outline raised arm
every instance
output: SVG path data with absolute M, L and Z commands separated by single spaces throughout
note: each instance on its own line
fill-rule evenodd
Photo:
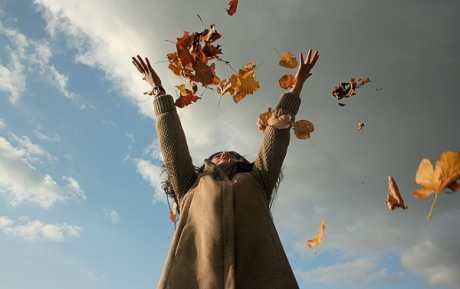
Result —
M 269 203 L 272 197 L 272 193 L 277 181 L 286 155 L 290 140 L 290 127 L 283 129 L 278 129 L 272 126 L 269 126 L 265 129 L 262 142 L 255 160 L 253 173 L 262 185 L 266 192 Z M 305 60 L 301 51 L 299 55 L 300 63 L 296 75 L 296 83 L 289 93 L 284 93 L 278 103 L 273 114 L 279 117 L 285 114 L 289 114 L 293 122 L 301 103 L 300 96 L 304 82 L 312 75 L 310 71 L 314 66 L 319 57 L 318 50 L 312 56 L 312 50 L 310 49 Z
M 185 136 L 172 96 L 167 94 L 162 87 L 161 79 L 152 67 L 148 59 L 143 60 L 139 55 L 137 59 L 133 56 L 132 61 L 135 66 L 144 77 L 143 77 L 154 89 L 147 94 L 155 95 L 153 103 L 156 119 L 156 126 L 160 147 L 170 183 L 174 190 L 177 199 L 180 200 L 189 189 L 196 177 L 196 171 L 191 159 Z

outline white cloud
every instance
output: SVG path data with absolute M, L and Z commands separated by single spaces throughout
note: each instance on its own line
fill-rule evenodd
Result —
M 155 203 L 159 201 L 164 203 L 166 199 L 165 197 L 165 193 L 162 189 L 162 180 L 161 178 L 162 168 L 158 166 L 153 165 L 149 160 L 139 159 L 133 159 L 133 161 L 137 167 L 137 171 L 141 174 L 142 178 L 150 184 L 154 191 L 154 195 L 152 201 Z
M 38 220 L 31 221 L 26 217 L 20 217 L 19 224 L 5 216 L 0 216 L 0 230 L 7 235 L 19 237 L 29 241 L 50 241 L 61 242 L 69 240 L 71 238 L 79 237 L 80 233 L 83 231 L 81 227 L 77 226 L 67 225 L 66 223 L 50 224 L 46 224 Z
M 35 79 L 37 74 L 41 75 L 49 84 L 58 89 L 61 94 L 79 104 L 82 109 L 85 105 L 80 103 L 77 95 L 67 90 L 68 76 L 61 74 L 50 62 L 52 55 L 51 47 L 47 40 L 37 40 L 29 39 L 18 30 L 4 27 L 0 22 L 0 34 L 4 34 L 9 41 L 5 46 L 5 50 L 8 54 L 9 58 L 9 62 L 7 65 L 0 63 L 0 89 L 10 93 L 9 101 L 14 104 L 21 98 L 27 87 L 26 80 L 28 74 L 32 74 Z
M 120 217 L 117 211 L 113 209 L 104 208 L 102 210 L 106 217 L 109 217 L 113 223 L 116 223 L 120 221 Z
M 37 162 L 42 163 L 42 162 L 55 159 L 39 146 L 31 142 L 28 137 L 18 137 L 13 135 L 12 139 L 17 142 L 18 146 L 14 146 L 6 139 L 0 136 L 0 192 L 12 206 L 16 206 L 22 203 L 30 203 L 38 205 L 47 209 L 56 202 L 64 202 L 69 199 L 86 200 L 85 192 L 80 188 L 79 183 L 71 177 L 64 176 L 62 178 L 67 184 L 63 186 L 57 184 L 49 174 L 42 174 L 30 163 Z
M 450 250 L 451 249 L 458 251 L 456 248 L 443 248 L 429 241 L 425 241 L 416 245 L 414 245 L 412 249 L 402 254 L 401 261 L 404 267 L 426 278 L 426 283 L 432 286 L 447 286 L 453 288 L 460 288 L 460 266 L 456 258 L 458 254 Z M 455 247 L 459 246 L 457 243 Z
M 369 288 L 369 285 L 375 282 L 382 281 L 391 282 L 403 277 L 401 273 L 396 275 L 388 273 L 387 269 L 381 267 L 378 261 L 374 259 L 362 258 L 349 262 L 336 264 L 326 267 L 320 267 L 306 271 L 300 274 L 300 277 L 310 282 L 317 282 L 322 284 L 331 285 L 347 284 L 353 288 L 361 287 L 362 288 Z
M 60 137 L 59 135 L 55 133 L 54 136 L 50 136 L 42 133 L 37 130 L 33 130 L 34 134 L 41 140 L 44 140 L 56 142 L 60 142 Z

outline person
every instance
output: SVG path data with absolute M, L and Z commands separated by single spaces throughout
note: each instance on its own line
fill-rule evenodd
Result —
M 221 288 L 230 289 L 253 288 L 299 288 L 278 234 L 270 210 L 270 205 L 290 140 L 290 130 L 269 126 L 264 130 L 262 143 L 252 164 L 239 154 L 231 151 L 224 151 L 216 153 L 204 160 L 204 164 L 198 171 L 192 162 L 185 136 L 172 96 L 165 92 L 160 78 L 152 67 L 148 59 L 143 60 L 139 55 L 131 60 L 145 79 L 153 88 L 152 92 L 155 96 L 153 102 L 159 143 L 168 177 L 168 183 L 180 209 L 180 216 L 157 288 Z M 305 59 L 301 51 L 299 55 L 300 63 L 296 75 L 297 82 L 290 90 L 282 95 L 273 113 L 273 117 L 278 118 L 288 113 L 293 121 L 301 102 L 300 95 L 305 81 L 312 75 L 311 71 L 320 56 L 317 50 L 313 55 L 311 48 Z

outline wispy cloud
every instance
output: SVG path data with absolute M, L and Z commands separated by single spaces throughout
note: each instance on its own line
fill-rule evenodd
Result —
M 47 224 L 37 220 L 30 221 L 28 217 L 21 217 L 18 222 L 12 220 L 6 216 L 0 216 L 0 230 L 7 235 L 20 237 L 26 240 L 35 242 L 38 241 L 48 241 L 61 242 L 68 241 L 69 239 L 78 237 L 83 230 L 81 227 L 77 226 L 68 225 L 65 223 Z
M 53 161 L 56 159 L 38 145 L 31 142 L 27 136 L 19 137 L 13 135 L 12 139 L 16 142 L 16 146 L 3 137 L 0 137 L 0 194 L 6 198 L 10 205 L 16 206 L 22 203 L 29 203 L 38 205 L 44 208 L 48 208 L 56 202 L 64 202 L 70 199 L 83 200 L 87 199 L 84 192 L 80 187 L 78 181 L 68 176 L 62 176 L 64 184 L 60 185 L 48 174 L 41 174 L 37 168 L 33 166 L 33 162 L 42 163 L 45 161 Z
M 380 281 L 394 281 L 403 277 L 402 274 L 390 274 L 386 268 L 382 268 L 377 260 L 364 258 L 362 259 L 357 259 L 350 262 L 336 264 L 326 267 L 319 267 L 300 274 L 302 278 L 310 282 L 316 282 L 327 285 L 347 284 L 353 288 L 368 288 L 370 284 Z
M 102 210 L 105 216 L 110 218 L 113 223 L 116 223 L 120 221 L 120 217 L 117 211 L 113 209 L 105 208 L 102 209 Z
M 8 63 L 0 63 L 0 90 L 6 91 L 10 93 L 9 99 L 10 103 L 15 104 L 23 95 L 27 87 L 27 76 L 32 74 L 35 79 L 38 74 L 47 82 L 57 89 L 63 95 L 79 105 L 82 109 L 86 106 L 79 101 L 78 96 L 67 89 L 68 77 L 60 72 L 50 63 L 52 56 L 51 44 L 45 39 L 39 40 L 29 39 L 17 29 L 5 27 L 0 21 L 0 34 L 4 35 L 8 41 L 3 47 L 7 53 L 9 61 Z

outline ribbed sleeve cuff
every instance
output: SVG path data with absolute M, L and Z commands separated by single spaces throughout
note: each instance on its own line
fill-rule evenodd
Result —
M 293 93 L 284 93 L 281 97 L 281 98 L 276 107 L 276 110 L 282 113 L 288 113 L 294 116 L 296 115 L 299 109 L 301 102 L 301 101 L 300 97 Z
M 154 98 L 153 104 L 155 113 L 156 117 L 157 116 L 161 114 L 175 110 L 175 105 L 173 99 L 171 95 L 166 94 Z

